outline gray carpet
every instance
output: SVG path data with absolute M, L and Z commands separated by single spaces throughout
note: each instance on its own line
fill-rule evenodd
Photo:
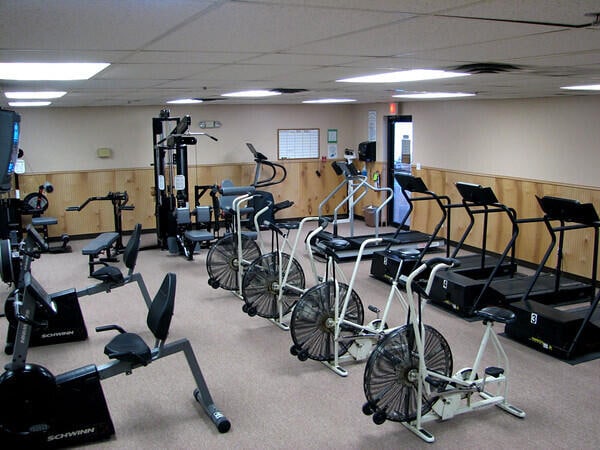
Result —
M 114 377 L 102 383 L 116 429 L 116 438 L 89 447 L 112 449 L 312 449 L 499 448 L 589 449 L 598 448 L 598 400 L 600 396 L 600 361 L 594 360 L 573 366 L 500 336 L 511 361 L 512 379 L 510 400 L 527 412 L 527 418 L 518 419 L 496 408 L 489 408 L 446 421 L 427 424 L 426 428 L 436 436 L 433 446 L 423 442 L 399 424 L 390 422 L 378 427 L 362 413 L 364 361 L 348 365 L 349 377 L 341 378 L 316 361 L 301 362 L 290 354 L 291 336 L 264 319 L 249 317 L 241 311 L 243 302 L 227 291 L 211 289 L 207 283 L 206 250 L 202 250 L 192 262 L 159 250 L 145 250 L 139 254 L 137 270 L 141 272 L 153 296 L 167 271 L 177 273 L 177 298 L 170 339 L 185 337 L 190 339 L 216 404 L 233 423 L 228 434 L 220 434 L 193 399 L 194 383 L 182 354 L 162 359 L 127 376 Z M 79 299 L 91 337 L 86 341 L 30 349 L 28 360 L 46 366 L 55 374 L 89 363 L 104 364 L 103 346 L 112 337 L 112 333 L 95 333 L 94 327 L 117 322 L 130 331 L 139 332 L 151 342 L 145 325 L 146 308 L 136 285 L 130 285 L 105 293 Z M 93 282 L 87 277 L 87 258 L 79 253 L 86 241 L 77 241 L 71 254 L 44 255 L 33 264 L 33 274 L 50 293 L 71 287 L 84 288 Z M 469 366 L 484 327 L 479 323 L 465 321 L 437 308 L 425 307 L 425 321 L 441 331 L 451 345 L 455 370 Z M 370 262 L 363 262 L 355 289 L 365 304 L 384 305 L 389 286 L 368 276 Z M 405 318 L 401 308 L 396 304 L 390 322 L 399 325 Z M 155 243 L 155 235 L 143 235 L 143 244 Z M 0 335 L 6 335 L 6 319 L 0 321 Z M 308 266 L 301 255 L 308 282 L 312 283 Z M 344 270 L 349 274 L 353 264 L 344 263 Z M 2 353 L 1 362 L 7 362 L 10 358 Z

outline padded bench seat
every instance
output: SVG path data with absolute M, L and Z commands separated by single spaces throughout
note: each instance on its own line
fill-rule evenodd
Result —
M 58 219 L 54 217 L 33 217 L 31 220 L 31 224 L 35 227 L 46 227 L 50 225 L 54 225 L 58 224 Z
M 106 257 L 100 261 L 115 261 L 115 257 L 111 255 L 111 249 L 116 242 L 120 234 L 116 232 L 107 232 L 99 235 L 83 247 L 82 254 L 89 256 L 89 265 L 90 277 L 94 270 L 95 259 L 99 257 L 102 252 L 106 252 Z
M 193 242 L 199 242 L 210 241 L 214 239 L 214 233 L 206 230 L 188 230 L 184 232 L 185 238 Z

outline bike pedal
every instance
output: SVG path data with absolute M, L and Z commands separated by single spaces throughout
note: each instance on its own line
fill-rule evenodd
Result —
M 379 314 L 381 310 L 377 307 L 373 305 L 369 305 L 368 308 L 370 311 L 376 314 Z
M 495 378 L 497 378 L 504 373 L 504 369 L 499 367 L 491 366 L 492 367 L 487 367 L 485 370 L 485 374 L 491 376 Z

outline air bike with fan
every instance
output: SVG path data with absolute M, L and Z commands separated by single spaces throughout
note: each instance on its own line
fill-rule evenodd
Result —
M 271 162 L 251 144 L 247 142 L 247 146 L 253 155 L 256 167 L 253 183 L 248 186 L 234 186 L 224 181 L 219 189 L 221 209 L 226 216 L 231 217 L 231 231 L 220 238 L 212 245 L 207 256 L 206 266 L 209 277 L 208 283 L 211 287 L 229 290 L 245 302 L 241 309 L 250 316 L 257 316 L 268 319 L 284 330 L 288 330 L 288 315 L 300 295 L 305 289 L 305 276 L 301 265 L 295 257 L 299 244 L 301 231 L 305 223 L 320 220 L 316 217 L 309 217 L 299 221 L 279 221 L 274 218 L 276 213 L 293 205 L 291 201 L 274 202 L 272 193 L 261 189 L 282 183 L 286 179 L 287 173 L 284 166 Z M 267 251 L 261 232 L 271 231 L 271 250 Z M 292 231 L 296 232 L 294 240 L 292 244 Z M 322 222 L 320 226 L 325 227 L 327 222 Z
M 353 288 L 361 265 L 362 258 L 366 248 L 371 245 L 387 244 L 390 238 L 367 238 L 361 243 L 349 283 L 343 276 L 343 272 L 339 268 L 339 251 L 351 244 L 341 238 L 325 241 L 324 246 L 327 256 L 326 273 L 322 282 L 304 292 L 296 304 L 291 316 L 290 331 L 294 343 L 289 351 L 301 361 L 312 360 L 319 361 L 335 373 L 344 377 L 348 375 L 348 371 L 342 364 L 366 360 L 379 341 L 388 334 L 394 331 L 396 327 L 390 327 L 388 322 L 393 305 L 398 302 L 404 311 L 407 307 L 407 301 L 399 286 L 399 280 L 401 273 L 401 264 L 391 282 L 390 290 L 382 310 L 373 304 L 367 308 L 377 316 L 365 324 L 364 304 Z
M 441 333 L 431 326 L 424 323 L 422 299 L 428 297 L 435 274 L 442 269 L 452 267 L 459 262 L 455 259 L 434 257 L 426 261 L 409 275 L 406 282 L 409 314 L 407 323 L 382 339 L 371 353 L 365 368 L 363 385 L 367 401 L 363 406 L 363 413 L 371 415 L 375 424 L 381 424 L 388 420 L 399 422 L 426 442 L 433 442 L 436 438 L 423 427 L 425 423 L 435 420 L 447 420 L 457 415 L 476 411 L 487 406 L 495 406 L 519 418 L 525 417 L 525 412 L 509 403 L 507 398 L 509 391 L 509 361 L 499 339 L 492 328 L 495 322 L 508 324 L 514 320 L 514 313 L 498 306 L 489 306 L 477 311 L 477 315 L 483 322 L 484 332 L 472 366 L 460 369 L 453 374 L 453 359 L 449 345 Z M 431 271 L 428 281 L 415 282 L 426 269 Z M 486 351 L 490 343 L 496 352 Z M 491 365 L 487 366 L 488 361 L 493 361 Z

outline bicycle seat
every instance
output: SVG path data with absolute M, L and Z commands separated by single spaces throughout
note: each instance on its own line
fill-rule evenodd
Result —
M 500 307 L 496 306 L 489 306 L 475 312 L 475 314 L 484 320 L 484 323 L 489 320 L 506 324 L 515 321 L 515 313 L 505 308 Z

